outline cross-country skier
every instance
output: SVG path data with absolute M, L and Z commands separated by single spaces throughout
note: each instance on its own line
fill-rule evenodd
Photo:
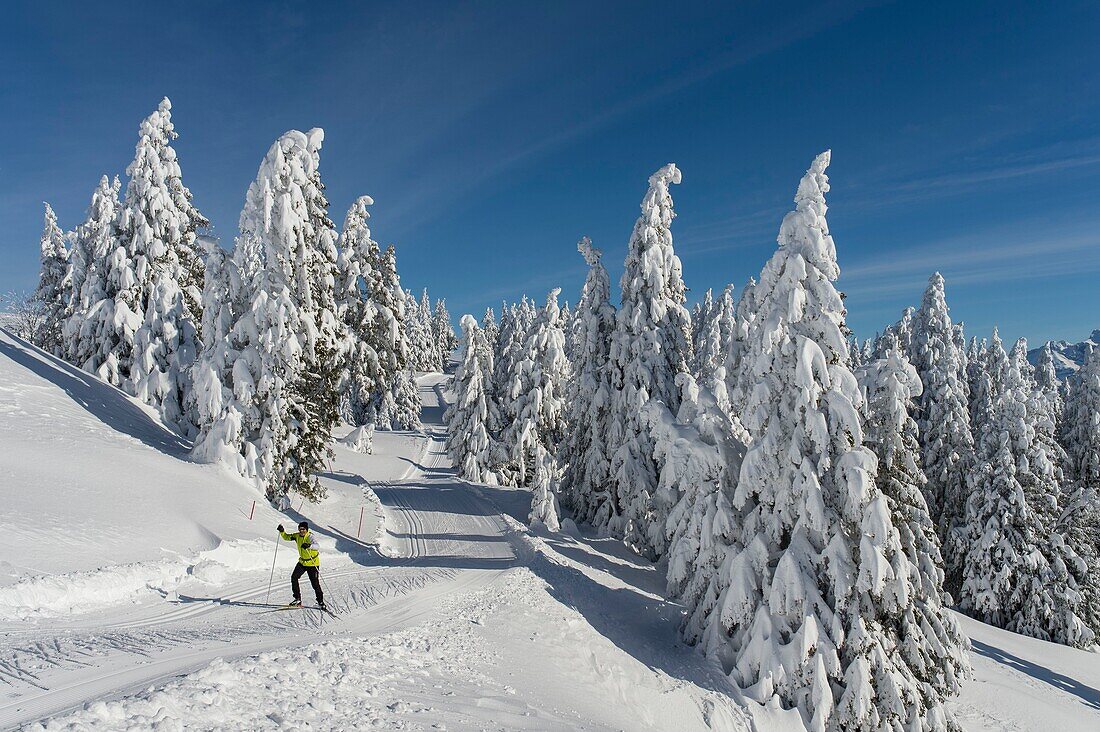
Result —
M 310 582 L 316 595 L 318 607 L 322 610 L 327 610 L 324 603 L 322 590 L 320 585 L 319 572 L 320 558 L 319 553 L 313 546 L 313 538 L 306 520 L 298 523 L 298 531 L 294 534 L 289 534 L 284 531 L 284 527 L 280 524 L 277 528 L 283 540 L 295 542 L 299 553 L 299 560 L 292 573 L 291 577 L 293 600 L 290 604 L 291 607 L 298 607 L 302 605 L 299 581 L 303 573 L 308 574 Z

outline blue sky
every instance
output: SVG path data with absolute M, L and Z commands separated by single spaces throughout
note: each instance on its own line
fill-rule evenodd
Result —
M 818 151 L 832 148 L 830 215 L 853 330 L 869 336 L 918 299 L 931 271 L 943 271 L 954 316 L 980 336 L 998 324 L 1006 338 L 1080 340 L 1100 324 L 1100 42 L 1100 6 L 1094 3 L 807 3 L 565 3 L 300 3 L 22 3 L 6 8 L 0 47 L 0 291 L 34 287 L 43 200 L 51 201 L 66 229 L 79 223 L 100 174 L 121 174 L 131 158 L 138 125 L 164 95 L 171 97 L 184 181 L 224 242 L 232 239 L 245 192 L 269 144 L 286 129 L 326 128 L 321 171 L 338 225 L 355 196 L 372 195 L 375 239 L 396 245 L 404 285 L 447 297 L 453 316 L 527 293 L 541 301 L 553 285 L 574 302 L 586 271 L 574 242 L 591 235 L 616 279 L 649 173 L 672 160 L 682 168 L 673 236 L 692 298 L 757 273 L 774 249 L 776 233 L 802 173 Z

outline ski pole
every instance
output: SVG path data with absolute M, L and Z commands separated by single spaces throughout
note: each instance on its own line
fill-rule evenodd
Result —
M 318 576 L 322 585 L 326 595 L 332 596 L 330 589 L 323 577 L 320 571 L 320 566 L 318 566 Z M 345 606 L 344 610 L 347 610 L 347 607 Z
M 265 605 L 269 603 L 271 589 L 279 545 L 280 537 L 276 539 L 274 555 L 273 560 L 267 593 L 265 597 Z

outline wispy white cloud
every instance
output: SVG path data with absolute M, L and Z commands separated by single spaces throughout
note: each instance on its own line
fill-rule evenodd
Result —
M 1100 174 L 1100 136 L 1077 141 L 1029 149 L 1011 156 L 998 156 L 984 150 L 985 143 L 975 143 L 973 147 L 955 150 L 955 159 L 938 160 L 935 164 L 938 171 L 957 167 L 959 158 L 965 162 L 966 168 L 947 173 L 937 172 L 930 175 L 927 170 L 911 169 L 907 172 L 894 169 L 884 169 L 853 185 L 853 199 L 849 204 L 851 209 L 869 209 L 890 207 L 898 204 L 932 200 L 1022 183 L 1040 182 L 1054 176 Z M 928 166 L 928 160 L 917 160 L 912 164 Z
M 1100 271 L 1100 221 L 1084 222 L 1077 228 L 1058 227 L 1036 228 L 1036 222 L 1019 222 L 989 232 L 947 239 L 916 248 L 906 247 L 904 251 L 881 250 L 879 255 L 842 269 L 840 285 L 843 290 L 868 302 L 889 298 L 908 291 L 917 299 L 933 271 L 941 271 L 949 285 L 982 284 L 1039 279 Z

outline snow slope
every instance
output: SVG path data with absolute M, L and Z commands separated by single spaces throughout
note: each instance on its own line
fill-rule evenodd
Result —
M 442 423 L 447 377 L 431 373 L 419 379 L 426 433 L 377 433 L 373 457 L 338 449 L 331 470 L 323 476 L 330 498 L 280 514 L 259 502 L 253 522 L 243 513 L 256 495 L 250 486 L 212 467 L 190 464 L 181 445 L 150 414 L 120 393 L 9 337 L 0 334 L 0 498 L 21 541 L 37 536 L 26 554 L 6 554 L 8 576 L 0 590 L 0 729 L 326 729 L 330 728 L 445 729 L 801 730 L 797 715 L 744 702 L 716 666 L 676 641 L 680 608 L 664 599 L 661 571 L 612 541 L 568 531 L 553 536 L 532 534 L 524 525 L 531 498 L 524 490 L 472 485 L 456 479 L 444 455 Z M 961 619 L 975 646 L 975 676 L 954 706 L 967 730 L 1100 730 L 1100 657 L 1018 636 Z M 323 549 L 323 578 L 335 619 L 313 610 L 278 611 L 266 603 L 275 522 L 296 522 L 301 515 L 312 521 Z M 292 554 L 285 544 L 279 554 L 272 603 L 285 601 Z M 69 607 L 28 590 L 48 586 L 75 599 Z M 68 527 L 84 523 L 109 529 L 71 535 Z M 111 478 L 120 474 L 129 487 L 116 488 Z

